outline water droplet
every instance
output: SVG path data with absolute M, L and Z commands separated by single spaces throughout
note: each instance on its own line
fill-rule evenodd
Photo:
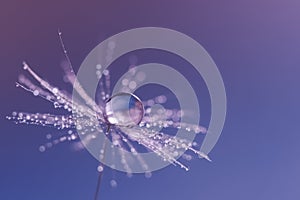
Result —
M 44 152 L 46 150 L 45 145 L 44 147 L 43 145 L 39 147 L 39 151 L 42 152 Z
M 97 70 L 99 70 L 103 67 L 102 66 L 101 64 L 97 64 L 96 67 Z
M 109 75 L 109 71 L 108 70 L 104 70 L 103 73 L 104 77 L 105 76 Z
M 99 165 L 97 168 L 97 170 L 98 172 L 102 172 L 104 170 L 103 166 Z
M 135 81 L 130 81 L 129 84 L 129 88 L 133 90 L 137 87 L 137 85 Z
M 115 180 L 111 180 L 110 183 L 111 187 L 117 187 L 117 182 Z
M 129 80 L 127 79 L 123 79 L 122 81 L 122 85 L 125 86 L 127 86 L 129 84 Z
M 57 94 L 58 93 L 58 89 L 57 88 L 53 88 L 52 92 L 54 93 L 52 94 Z
M 38 96 L 39 95 L 39 91 L 38 90 L 34 90 L 33 93 L 34 96 Z
M 128 127 L 129 126 L 133 126 L 138 125 L 141 121 L 144 115 L 144 107 L 141 101 L 138 97 L 133 94 L 129 93 L 119 93 L 115 95 L 114 95 L 110 98 L 108 100 L 105 106 L 105 112 L 104 117 L 109 124 L 113 125 L 124 126 Z

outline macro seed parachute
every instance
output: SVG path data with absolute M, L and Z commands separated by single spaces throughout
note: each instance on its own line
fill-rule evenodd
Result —
M 111 94 L 110 72 L 106 69 L 100 74 L 101 65 L 95 65 L 95 75 L 99 80 L 99 88 L 100 102 L 97 102 L 88 95 L 78 80 L 74 72 L 70 61 L 62 44 L 69 66 L 64 68 L 65 76 L 66 80 L 72 85 L 73 90 L 77 92 L 84 102 L 74 99 L 70 93 L 61 90 L 43 79 L 25 62 L 23 64 L 23 69 L 30 74 L 32 80 L 21 74 L 16 86 L 23 89 L 52 103 L 55 109 L 64 109 L 66 114 L 61 115 L 46 113 L 13 112 L 11 116 L 7 116 L 7 119 L 12 120 L 18 124 L 30 124 L 51 127 L 58 129 L 66 133 L 56 138 L 51 135 L 47 135 L 48 142 L 38 148 L 41 152 L 58 144 L 67 141 L 74 142 L 79 149 L 91 143 L 99 136 L 104 134 L 107 139 L 103 140 L 102 144 L 98 144 L 101 148 L 99 155 L 99 162 L 104 161 L 108 140 L 114 147 L 114 155 L 119 154 L 124 171 L 129 174 L 133 173 L 131 166 L 131 159 L 128 155 L 136 157 L 137 163 L 132 163 L 141 165 L 147 176 L 152 172 L 147 163 L 139 153 L 141 147 L 150 152 L 153 152 L 164 161 L 179 166 L 187 171 L 189 170 L 188 166 L 177 159 L 178 155 L 182 155 L 181 157 L 186 160 L 191 160 L 193 156 L 187 153 L 190 152 L 211 162 L 209 157 L 197 149 L 198 143 L 168 134 L 165 130 L 168 128 L 183 129 L 187 132 L 200 133 L 206 133 L 206 128 L 195 124 L 182 123 L 179 118 L 184 114 L 184 110 L 166 109 L 162 106 L 158 108 L 152 105 L 163 105 L 169 100 L 163 94 L 152 99 L 142 101 L 136 96 L 129 92 L 135 88 L 137 82 L 142 81 L 148 74 L 136 73 L 135 68 L 129 69 L 131 75 L 126 77 L 121 81 L 123 88 L 121 92 L 116 94 Z M 131 154 L 124 154 L 123 150 L 133 153 Z M 78 134 L 85 135 L 82 137 Z

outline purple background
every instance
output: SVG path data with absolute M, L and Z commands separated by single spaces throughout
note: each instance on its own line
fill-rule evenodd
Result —
M 191 171 L 187 172 L 171 166 L 165 169 L 154 173 L 152 179 L 145 179 L 143 175 L 138 175 L 128 178 L 122 173 L 105 170 L 101 192 L 102 199 L 199 199 L 279 199 L 300 199 L 299 125 L 300 97 L 299 89 L 300 59 L 300 2 L 296 0 L 262 0 L 242 1 L 238 0 L 218 1 L 178 1 L 89 1 L 80 3 L 73 1 L 20 1 L 0 2 L 0 46 L 1 50 L 0 69 L 1 104 L 0 123 L 1 127 L 0 154 L 0 199 L 25 199 L 36 200 L 70 199 L 75 200 L 92 199 L 97 179 L 97 161 L 85 151 L 73 152 L 68 144 L 60 145 L 43 154 L 36 149 L 45 141 L 45 135 L 56 130 L 30 126 L 18 126 L 3 118 L 14 110 L 40 112 L 54 110 L 50 104 L 14 87 L 14 83 L 21 72 L 21 63 L 25 58 L 41 75 L 57 85 L 63 85 L 59 63 L 63 58 L 57 36 L 57 28 L 61 29 L 74 66 L 78 67 L 89 51 L 101 41 L 114 34 L 134 27 L 153 26 L 171 28 L 189 35 L 203 45 L 215 61 L 223 77 L 228 97 L 228 110 L 226 123 L 220 140 L 210 155 L 215 162 L 209 163 L 199 159 L 190 162 Z M 108 181 L 115 176 L 118 181 L 118 187 L 112 190 Z

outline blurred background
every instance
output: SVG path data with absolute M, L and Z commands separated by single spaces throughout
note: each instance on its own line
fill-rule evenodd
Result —
M 85 57 L 98 43 L 115 34 L 128 29 L 149 26 L 170 28 L 186 34 L 199 42 L 209 53 L 217 65 L 223 78 L 227 93 L 228 107 L 226 122 L 221 137 L 210 155 L 212 163 L 196 159 L 188 163 L 191 169 L 188 173 L 173 166 L 154 172 L 150 180 L 141 174 L 129 178 L 123 173 L 105 169 L 100 192 L 100 199 L 142 199 L 146 200 L 161 199 L 243 199 L 247 200 L 260 199 L 280 199 L 296 200 L 300 198 L 299 121 L 300 105 L 299 81 L 300 69 L 300 2 L 296 0 L 254 0 L 250 1 L 230 0 L 226 1 L 206 0 L 181 1 L 177 0 L 154 1 L 56 1 L 17 1 L 13 0 L 0 2 L 0 85 L 1 89 L 0 120 L 0 199 L 21 199 L 40 200 L 67 199 L 78 200 L 93 199 L 97 180 L 97 161 L 85 150 L 77 152 L 67 143 L 59 145 L 43 153 L 38 152 L 38 147 L 45 142 L 46 134 L 58 132 L 54 129 L 31 126 L 17 125 L 5 119 L 12 111 L 55 112 L 52 105 L 15 87 L 15 82 L 22 71 L 22 61 L 26 60 L 43 77 L 55 85 L 71 91 L 71 88 L 64 83 L 60 64 L 64 57 L 62 53 L 57 34 L 58 29 L 62 30 L 66 46 L 76 71 Z M 159 52 L 137 53 L 138 64 L 149 61 L 153 56 L 157 62 L 162 60 L 169 64 L 179 65 L 184 63 L 168 56 L 161 58 Z M 205 99 L 201 108 L 204 126 L 210 122 L 209 102 Z M 128 58 L 121 59 L 115 64 L 130 65 Z M 198 98 L 201 98 L 201 91 L 207 95 L 205 87 L 200 86 Z M 117 181 L 118 187 L 111 187 L 110 182 L 113 179 Z M 197 82 L 197 76 L 190 81 Z

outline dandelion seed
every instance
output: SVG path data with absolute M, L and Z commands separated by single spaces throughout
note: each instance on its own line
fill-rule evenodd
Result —
M 206 129 L 198 125 L 180 122 L 180 117 L 184 114 L 184 110 L 168 109 L 154 109 L 154 105 L 165 104 L 168 100 L 166 96 L 161 95 L 152 99 L 141 101 L 136 95 L 126 92 L 121 92 L 112 96 L 110 85 L 110 74 L 109 70 L 105 69 L 99 83 L 100 91 L 100 102 L 95 102 L 86 92 L 76 78 L 72 68 L 64 68 L 65 74 L 63 77 L 71 83 L 74 89 L 84 101 L 84 103 L 71 98 L 71 94 L 64 92 L 43 79 L 24 61 L 23 68 L 38 84 L 33 84 L 29 79 L 24 76 L 19 76 L 19 81 L 16 86 L 30 92 L 35 96 L 38 96 L 52 103 L 55 109 L 64 109 L 66 114 L 62 115 L 43 113 L 14 112 L 7 118 L 21 124 L 28 124 L 51 127 L 61 130 L 65 133 L 56 138 L 51 135 L 47 135 L 47 139 L 52 141 L 40 146 L 39 151 L 43 152 L 57 144 L 67 141 L 76 143 L 77 149 L 81 149 L 96 140 L 100 134 L 104 134 L 116 149 L 112 155 L 120 154 L 121 158 L 120 162 L 127 174 L 132 175 L 131 162 L 133 159 L 137 159 L 139 165 L 146 171 L 145 177 L 151 177 L 151 172 L 148 165 L 139 154 L 139 149 L 142 147 L 148 151 L 153 152 L 164 161 L 178 166 L 187 171 L 190 169 L 181 161 L 177 160 L 177 156 L 188 150 L 200 157 L 210 160 L 208 156 L 196 149 L 196 144 L 176 136 L 170 135 L 163 130 L 169 128 L 186 130 L 189 133 L 206 133 Z M 136 73 L 135 69 L 131 67 L 129 75 L 121 81 L 124 91 L 131 91 L 137 87 L 137 83 L 144 80 L 147 74 L 143 73 Z M 103 143 L 99 157 L 100 161 L 105 159 L 105 140 Z M 96 65 L 95 73 L 99 77 L 98 71 L 102 68 L 101 64 Z M 191 160 L 191 156 L 184 154 L 183 159 L 187 160 Z M 113 42 L 108 45 L 111 50 L 117 45 Z M 111 187 L 117 186 L 116 180 L 111 180 Z M 103 167 L 101 164 L 97 169 L 99 172 L 103 172 Z M 124 154 L 124 150 L 132 153 L 130 157 Z M 70 63 L 69 58 L 64 50 L 68 63 Z

